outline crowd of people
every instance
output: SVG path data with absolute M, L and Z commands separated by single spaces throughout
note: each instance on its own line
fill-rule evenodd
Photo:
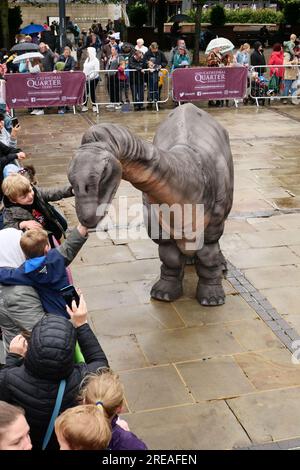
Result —
M 75 195 L 71 186 L 43 189 L 37 185 L 34 168 L 25 166 L 26 153 L 18 147 L 19 125 L 10 131 L 5 128 L 3 113 L 0 117 L 1 213 L 0 242 L 0 325 L 6 363 L 0 365 L 0 450 L 62 449 L 67 450 L 140 450 L 148 447 L 130 431 L 127 423 L 119 417 L 124 405 L 124 389 L 117 374 L 110 369 L 106 355 L 88 323 L 88 311 L 82 293 L 74 289 L 70 265 L 88 238 L 88 229 L 79 223 L 73 230 L 68 230 L 67 219 L 50 203 Z
M 182 37 L 179 22 L 175 22 L 171 29 L 172 48 L 168 56 L 160 49 L 157 43 L 153 42 L 147 47 L 142 38 L 138 38 L 135 45 L 122 41 L 120 30 L 115 32 L 113 22 L 109 19 L 105 29 L 95 20 L 88 32 L 71 21 L 67 24 L 67 42 L 62 54 L 55 38 L 57 25 L 52 24 L 50 28 L 44 24 L 45 30 L 38 35 L 18 35 L 16 39 L 18 43 L 34 41 L 39 44 L 40 59 L 28 60 L 15 64 L 13 60 L 17 55 L 2 49 L 0 53 L 0 76 L 7 72 L 25 72 L 34 73 L 39 72 L 83 70 L 86 77 L 86 87 L 81 112 L 88 111 L 90 101 L 94 112 L 98 112 L 97 99 L 97 90 L 102 80 L 106 94 L 107 108 L 119 109 L 126 103 L 132 102 L 136 111 L 143 110 L 146 103 L 148 109 L 158 108 L 161 101 L 162 89 L 168 75 L 178 68 L 191 67 L 191 56 Z M 249 76 L 249 96 L 261 98 L 283 94 L 286 98 L 293 92 L 292 85 L 299 72 L 299 41 L 294 33 L 287 42 L 274 44 L 271 57 L 267 65 L 263 50 L 264 41 L 257 41 L 251 54 L 249 44 L 244 43 L 235 54 L 231 51 L 224 54 L 219 47 L 210 51 L 206 62 L 208 66 L 237 66 L 256 67 Z M 272 67 L 270 77 L 265 77 L 266 66 L 291 65 L 295 67 Z M 31 114 L 39 115 L 44 113 L 44 109 L 30 109 Z M 209 105 L 223 106 L 223 101 L 209 101 Z M 63 114 L 70 109 L 66 106 L 58 108 L 58 113 Z M 243 102 L 254 101 L 247 97 Z

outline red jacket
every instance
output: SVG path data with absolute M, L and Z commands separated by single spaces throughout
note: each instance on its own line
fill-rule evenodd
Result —
M 268 65 L 283 65 L 284 54 L 283 51 L 273 51 L 270 57 Z M 275 67 L 271 67 L 270 70 L 270 76 L 273 76 L 271 75 L 276 74 L 277 77 L 283 78 L 284 76 L 284 67 L 278 67 L 280 68 Z

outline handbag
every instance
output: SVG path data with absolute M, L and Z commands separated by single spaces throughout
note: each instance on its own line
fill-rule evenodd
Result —
M 42 446 L 42 450 L 45 450 L 48 444 L 53 432 L 55 421 L 59 413 L 61 406 L 64 393 L 66 384 L 66 380 L 64 379 L 60 381 L 60 383 L 55 404 L 51 418 L 44 438 Z
M 268 88 L 270 90 L 271 90 L 275 93 L 279 93 L 279 77 L 277 77 L 275 73 L 271 76 L 271 77 L 269 81 Z

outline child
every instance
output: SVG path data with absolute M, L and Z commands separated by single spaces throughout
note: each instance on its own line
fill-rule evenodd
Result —
M 103 410 L 99 409 L 96 405 L 82 405 L 76 407 L 70 408 L 64 411 L 55 421 L 55 432 L 60 446 L 60 450 L 98 450 L 107 449 L 112 435 L 109 422 L 105 416 Z
M 152 104 L 150 103 L 154 102 L 156 103 L 159 99 L 159 95 L 158 82 L 159 78 L 158 75 L 158 71 L 161 67 L 156 66 L 155 58 L 151 57 L 147 62 L 147 66 L 149 70 L 148 79 L 149 80 L 148 85 L 148 101 L 150 102 L 147 108 L 151 110 Z
M 4 196 L 3 200 L 5 209 L 3 214 L 4 220 L 4 227 L 7 228 L 11 227 L 23 230 L 26 229 L 43 228 L 52 234 L 58 241 L 64 235 L 67 228 L 67 224 L 65 220 L 54 207 L 49 204 L 49 201 L 57 201 L 61 199 L 73 196 L 72 188 L 69 185 L 61 189 L 58 188 L 43 190 L 30 184 L 28 179 L 20 174 L 12 174 L 5 179 L 2 185 L 2 189 Z
M 83 387 L 80 394 L 80 401 L 85 405 L 97 405 L 99 409 L 103 408 L 104 412 L 111 423 L 112 431 L 112 437 L 108 447 L 111 450 L 146 450 L 147 448 L 145 444 L 132 433 L 131 433 L 126 425 L 127 430 L 124 429 L 124 423 L 127 424 L 124 420 L 120 421 L 117 414 L 121 412 L 124 400 L 124 390 L 118 376 L 111 371 L 104 371 L 99 375 L 91 375 L 87 377 L 87 381 Z
M 118 77 L 120 85 L 120 99 L 121 103 L 124 103 L 123 96 L 124 94 L 125 96 L 126 102 L 129 103 L 129 98 L 128 94 L 129 88 L 128 80 L 127 76 L 125 72 L 126 66 L 126 62 L 125 60 L 121 60 L 119 64 L 118 71 Z
M 28 285 L 33 287 L 38 291 L 43 308 L 46 313 L 50 313 L 70 318 L 66 311 L 66 302 L 60 291 L 70 284 L 66 268 L 73 260 L 87 239 L 88 229 L 79 224 L 70 234 L 63 244 L 56 248 L 51 249 L 46 231 L 40 229 L 36 230 L 29 230 L 24 233 L 21 238 L 20 243 L 21 248 L 27 260 L 18 269 L 10 268 L 0 268 L 0 283 L 7 285 Z

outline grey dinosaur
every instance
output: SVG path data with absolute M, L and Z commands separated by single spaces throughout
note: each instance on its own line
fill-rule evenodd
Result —
M 219 240 L 223 233 L 225 221 L 232 207 L 233 193 L 233 161 L 227 132 L 211 115 L 189 103 L 174 109 L 158 128 L 152 144 L 135 136 L 125 127 L 109 123 L 92 126 L 83 136 L 81 145 L 70 164 L 68 175 L 74 191 L 77 216 L 81 223 L 90 228 L 95 227 L 105 215 L 105 210 L 96 213 L 98 205 L 111 202 L 122 179 L 130 181 L 132 185 L 142 191 L 148 231 L 156 224 L 160 229 L 158 235 L 152 238 L 158 244 L 159 256 L 162 263 L 160 279 L 152 286 L 151 298 L 166 301 L 174 301 L 183 294 L 182 282 L 187 258 L 194 257 L 198 281 L 196 297 L 201 304 L 211 306 L 220 305 L 225 302 L 225 294 L 222 285 L 223 273 L 226 269 L 226 262 L 219 245 Z M 161 203 L 169 207 L 176 204 L 180 206 L 190 205 L 193 209 L 191 218 L 178 227 L 178 220 L 172 219 L 169 224 L 163 225 L 163 219 L 156 209 Z M 202 241 L 191 246 L 186 243 L 195 239 L 184 230 L 188 224 L 191 233 L 195 234 L 195 230 L 204 231 Z M 204 206 L 204 220 L 202 225 L 195 222 L 195 208 Z M 178 229 L 183 236 L 178 237 Z M 173 235 L 177 229 L 177 236 Z

